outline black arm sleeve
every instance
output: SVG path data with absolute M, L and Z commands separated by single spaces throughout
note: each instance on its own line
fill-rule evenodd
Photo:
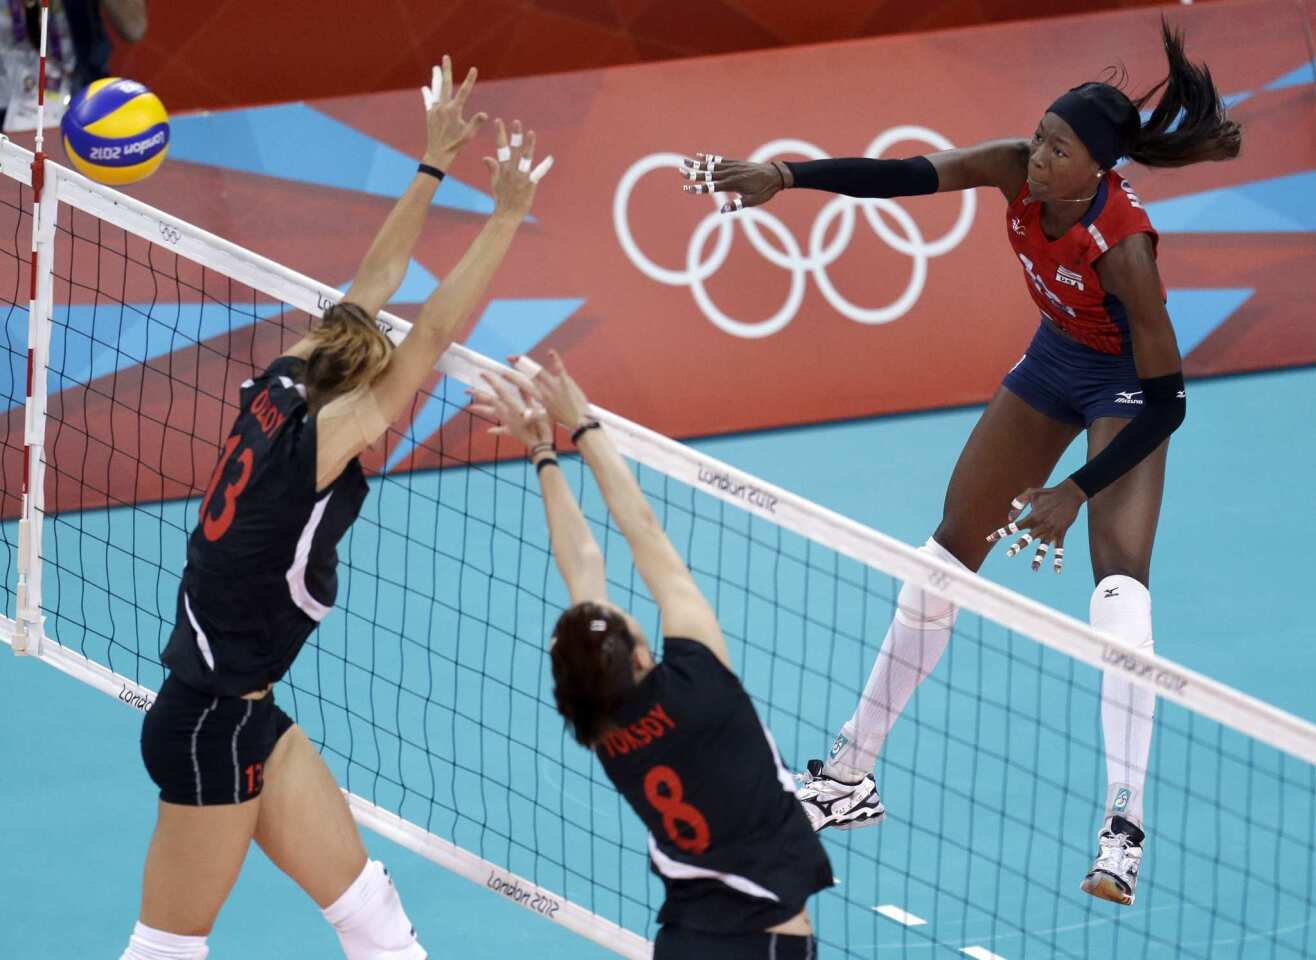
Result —
M 1186 413 L 1186 398 L 1182 372 L 1140 381 L 1143 397 L 1143 409 L 1128 425 L 1115 436 L 1105 449 L 1070 477 L 1090 498 L 1122 476 L 1159 447 L 1184 420 Z
M 899 160 L 859 158 L 848 158 L 786 163 L 794 178 L 794 187 L 820 190 L 854 197 L 873 198 L 926 195 L 937 192 L 939 179 L 936 169 L 925 156 Z

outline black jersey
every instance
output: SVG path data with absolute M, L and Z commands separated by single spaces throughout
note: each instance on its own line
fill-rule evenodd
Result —
M 302 379 L 305 361 L 281 356 L 260 376 L 243 384 L 238 414 L 200 506 L 198 523 L 190 538 L 178 599 L 176 623 L 162 660 L 187 686 L 216 695 L 235 696 L 261 689 L 282 678 L 309 635 L 333 605 L 337 590 L 337 543 L 358 515 L 368 487 L 355 457 L 326 490 L 316 493 L 316 417 L 309 415 Z
M 595 746 L 604 770 L 650 831 L 649 846 L 653 869 L 664 879 L 667 895 L 657 920 L 693 929 L 726 934 L 760 931 L 794 917 L 810 896 L 834 883 L 830 863 L 795 794 L 795 781 L 782 765 L 776 746 L 737 677 L 702 643 L 675 637 L 665 639 L 664 657 L 614 717 L 615 725 Z

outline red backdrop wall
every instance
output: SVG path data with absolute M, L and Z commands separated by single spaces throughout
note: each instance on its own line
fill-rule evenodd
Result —
M 174 110 L 242 105 L 394 89 L 418 85 L 442 53 L 451 53 L 460 65 L 477 64 L 486 78 L 501 78 L 1001 21 L 1155 5 L 1157 0 L 928 0 L 917 3 L 887 0 L 809 2 L 805 0 L 275 0 L 153 1 L 147 37 L 137 46 L 118 45 L 111 65 L 115 73 L 145 82 Z

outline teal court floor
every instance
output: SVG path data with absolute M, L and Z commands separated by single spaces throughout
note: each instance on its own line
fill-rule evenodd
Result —
M 1083 902 L 1076 890 L 1097 813 L 1063 783 L 1066 770 L 1085 783 L 1097 769 L 1094 670 L 1066 680 L 1059 660 L 1026 641 L 961 624 L 961 636 L 896 733 L 879 775 L 892 816 L 883 826 L 826 840 L 841 886 L 816 904 L 821 934 L 856 956 L 952 956 L 977 943 L 1003 957 L 1073 955 L 1169 956 L 1166 943 L 1209 957 L 1296 956 L 1316 939 L 1310 914 L 1312 790 L 1310 772 L 1192 721 L 1176 709 L 1163 710 L 1149 816 L 1153 832 L 1139 904 L 1127 912 Z M 299 663 L 283 703 L 312 732 L 353 747 L 327 756 L 348 786 L 529 875 L 643 931 L 643 903 L 655 895 L 638 850 L 638 822 L 611 795 L 597 768 L 534 699 L 547 664 L 535 650 L 545 612 L 507 607 L 498 591 L 516 586 L 477 577 L 473 595 L 459 582 L 433 635 L 457 637 L 455 652 L 441 664 L 408 651 L 365 655 L 351 631 L 369 618 L 383 635 L 414 634 L 408 587 L 386 591 L 389 545 L 383 532 L 353 548 L 362 583 L 351 587 L 312 672 Z M 1306 603 L 1316 522 L 1311 493 L 1316 455 L 1308 414 L 1316 388 L 1316 368 L 1195 382 L 1188 421 L 1173 441 L 1152 583 L 1158 653 L 1313 721 L 1316 629 Z M 0 958 L 116 958 L 132 928 L 156 797 L 136 751 L 140 714 L 46 666 L 0 653 L 0 885 Z M 903 540 L 920 544 L 935 525 L 950 468 L 979 411 L 976 407 L 697 441 L 695 448 Z M 882 639 L 890 609 L 853 619 L 837 587 L 813 586 L 819 565 L 790 543 L 780 549 L 800 569 L 783 582 L 782 625 L 739 614 L 734 582 L 758 562 L 761 540 L 740 570 L 728 559 L 725 605 L 738 667 L 790 765 L 820 754 Z M 431 956 L 589 958 L 609 953 L 369 832 L 371 854 L 388 863 Z M 337 957 L 335 938 L 313 905 L 254 848 L 211 938 L 212 957 Z M 1188 843 L 1154 846 L 1158 822 L 1178 839 L 1231 832 L 1248 869 L 1292 874 L 1294 897 L 1251 895 L 1246 930 L 1212 916 L 1210 889 L 1190 908 L 1174 899 L 1197 872 Z M 1081 524 L 1068 539 L 1069 568 L 1060 578 L 994 554 L 983 574 L 1083 620 L 1091 588 Z M 442 535 L 444 519 L 433 517 L 437 548 L 419 574 L 441 580 L 444 562 L 497 569 L 507 548 L 495 534 Z M 416 739 L 380 740 L 378 729 L 332 704 L 349 694 L 404 730 L 417 723 L 442 770 L 417 759 Z M 95 621 L 98 607 L 72 586 L 48 583 L 47 592 L 66 606 L 67 620 Z M 790 630 L 791 592 L 807 613 L 821 591 L 838 611 Z M 914 931 L 872 913 L 869 907 L 892 902 L 932 922 Z M 574 871 L 554 869 L 587 849 L 611 899 Z M 119 670 L 136 621 L 110 606 L 114 631 Z M 448 711 L 432 730 L 409 677 L 425 672 L 425 696 Z M 474 514 L 480 492 L 449 480 L 447 499 Z M 388 516 L 397 498 L 380 494 L 374 514 L 382 532 L 409 522 Z M 541 558 L 512 577 L 548 589 Z M 1271 827 L 1307 838 L 1308 850 L 1282 850 Z M 78 543 L 72 521 L 55 534 L 54 549 L 67 552 Z M 480 725 L 531 729 L 522 737 L 487 739 Z M 819 658 L 818 630 L 831 624 L 842 637 Z M 153 546 L 162 565 L 181 555 L 182 542 Z M 103 556 L 105 582 L 133 574 Z M 704 527 L 677 539 L 699 548 Z M 150 517 L 104 520 L 150 527 Z M 882 583 L 868 591 L 876 601 L 892 591 Z M 319 684 L 329 708 L 306 695 Z M 1256 935 L 1274 930 L 1278 951 Z M 1240 799 L 1239 783 L 1258 786 Z

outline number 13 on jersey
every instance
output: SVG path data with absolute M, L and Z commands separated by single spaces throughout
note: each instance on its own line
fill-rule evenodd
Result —
M 242 469 L 237 479 L 227 484 L 222 492 L 223 502 L 222 509 L 217 517 L 210 515 L 211 500 L 241 439 L 240 434 L 229 437 L 210 481 L 199 511 L 199 519 L 204 537 L 212 543 L 223 537 L 233 522 L 236 510 L 236 500 L 250 480 L 255 456 L 250 448 L 243 449 L 236 459 Z

